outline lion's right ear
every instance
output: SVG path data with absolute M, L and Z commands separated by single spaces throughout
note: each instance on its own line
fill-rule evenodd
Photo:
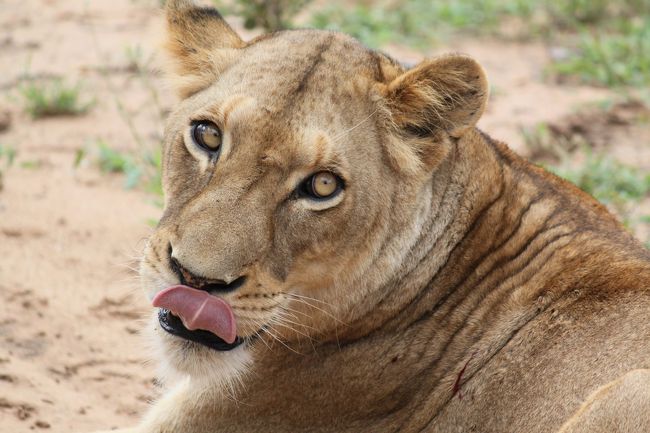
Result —
M 379 87 L 390 115 L 390 120 L 403 144 L 388 147 L 399 166 L 410 172 L 418 172 L 422 167 L 427 172 L 434 168 L 444 157 L 450 149 L 450 137 L 458 138 L 475 125 L 485 108 L 488 97 L 488 85 L 485 73 L 480 65 L 470 57 L 457 54 L 452 54 L 424 61 L 393 79 L 387 84 Z
M 197 6 L 192 0 L 168 0 L 166 4 L 167 36 L 166 48 L 174 65 L 174 71 L 177 75 L 176 80 L 177 87 L 181 97 L 187 97 L 209 86 L 237 55 L 237 50 L 246 44 L 214 8 Z

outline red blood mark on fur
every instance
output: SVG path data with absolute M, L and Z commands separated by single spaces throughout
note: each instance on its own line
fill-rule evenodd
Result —
M 462 377 L 467 367 L 470 362 L 474 357 L 476 353 L 477 352 L 474 352 L 467 361 L 459 373 L 455 382 L 453 386 L 453 393 L 452 397 L 458 394 L 459 400 L 463 400 L 462 399 L 461 383 Z

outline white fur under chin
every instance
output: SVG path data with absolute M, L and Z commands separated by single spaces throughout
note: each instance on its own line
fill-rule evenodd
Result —
M 227 398 L 236 399 L 236 393 L 243 385 L 243 379 L 252 364 L 252 353 L 244 344 L 232 350 L 220 352 L 195 343 L 190 342 L 168 334 L 159 327 L 157 313 L 153 318 L 145 337 L 159 367 L 158 378 L 167 388 L 189 379 L 196 386 Z

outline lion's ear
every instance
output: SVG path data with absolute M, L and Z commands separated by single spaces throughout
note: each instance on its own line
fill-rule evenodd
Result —
M 166 48 L 174 65 L 174 71 L 177 75 L 176 80 L 178 90 L 182 97 L 186 97 L 210 85 L 223 70 L 233 61 L 238 49 L 244 47 L 245 43 L 214 8 L 197 6 L 192 0 L 168 0 L 166 4 L 167 34 Z
M 436 59 L 426 60 L 397 77 L 384 88 L 384 94 L 393 120 L 398 128 L 402 128 L 407 133 L 418 135 L 434 135 L 442 131 L 452 136 L 458 137 L 466 130 L 475 125 L 483 112 L 488 98 L 488 84 L 483 68 L 472 58 L 461 55 L 448 55 Z

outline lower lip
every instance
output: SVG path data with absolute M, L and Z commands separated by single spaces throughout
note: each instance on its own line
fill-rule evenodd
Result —
M 180 318 L 173 315 L 168 309 L 159 309 L 158 317 L 160 325 L 165 331 L 175 336 L 200 344 L 217 351 L 229 351 L 241 345 L 245 340 L 239 336 L 232 344 L 227 343 L 216 335 L 204 330 L 196 330 L 192 331 L 187 329 L 183 324 Z

